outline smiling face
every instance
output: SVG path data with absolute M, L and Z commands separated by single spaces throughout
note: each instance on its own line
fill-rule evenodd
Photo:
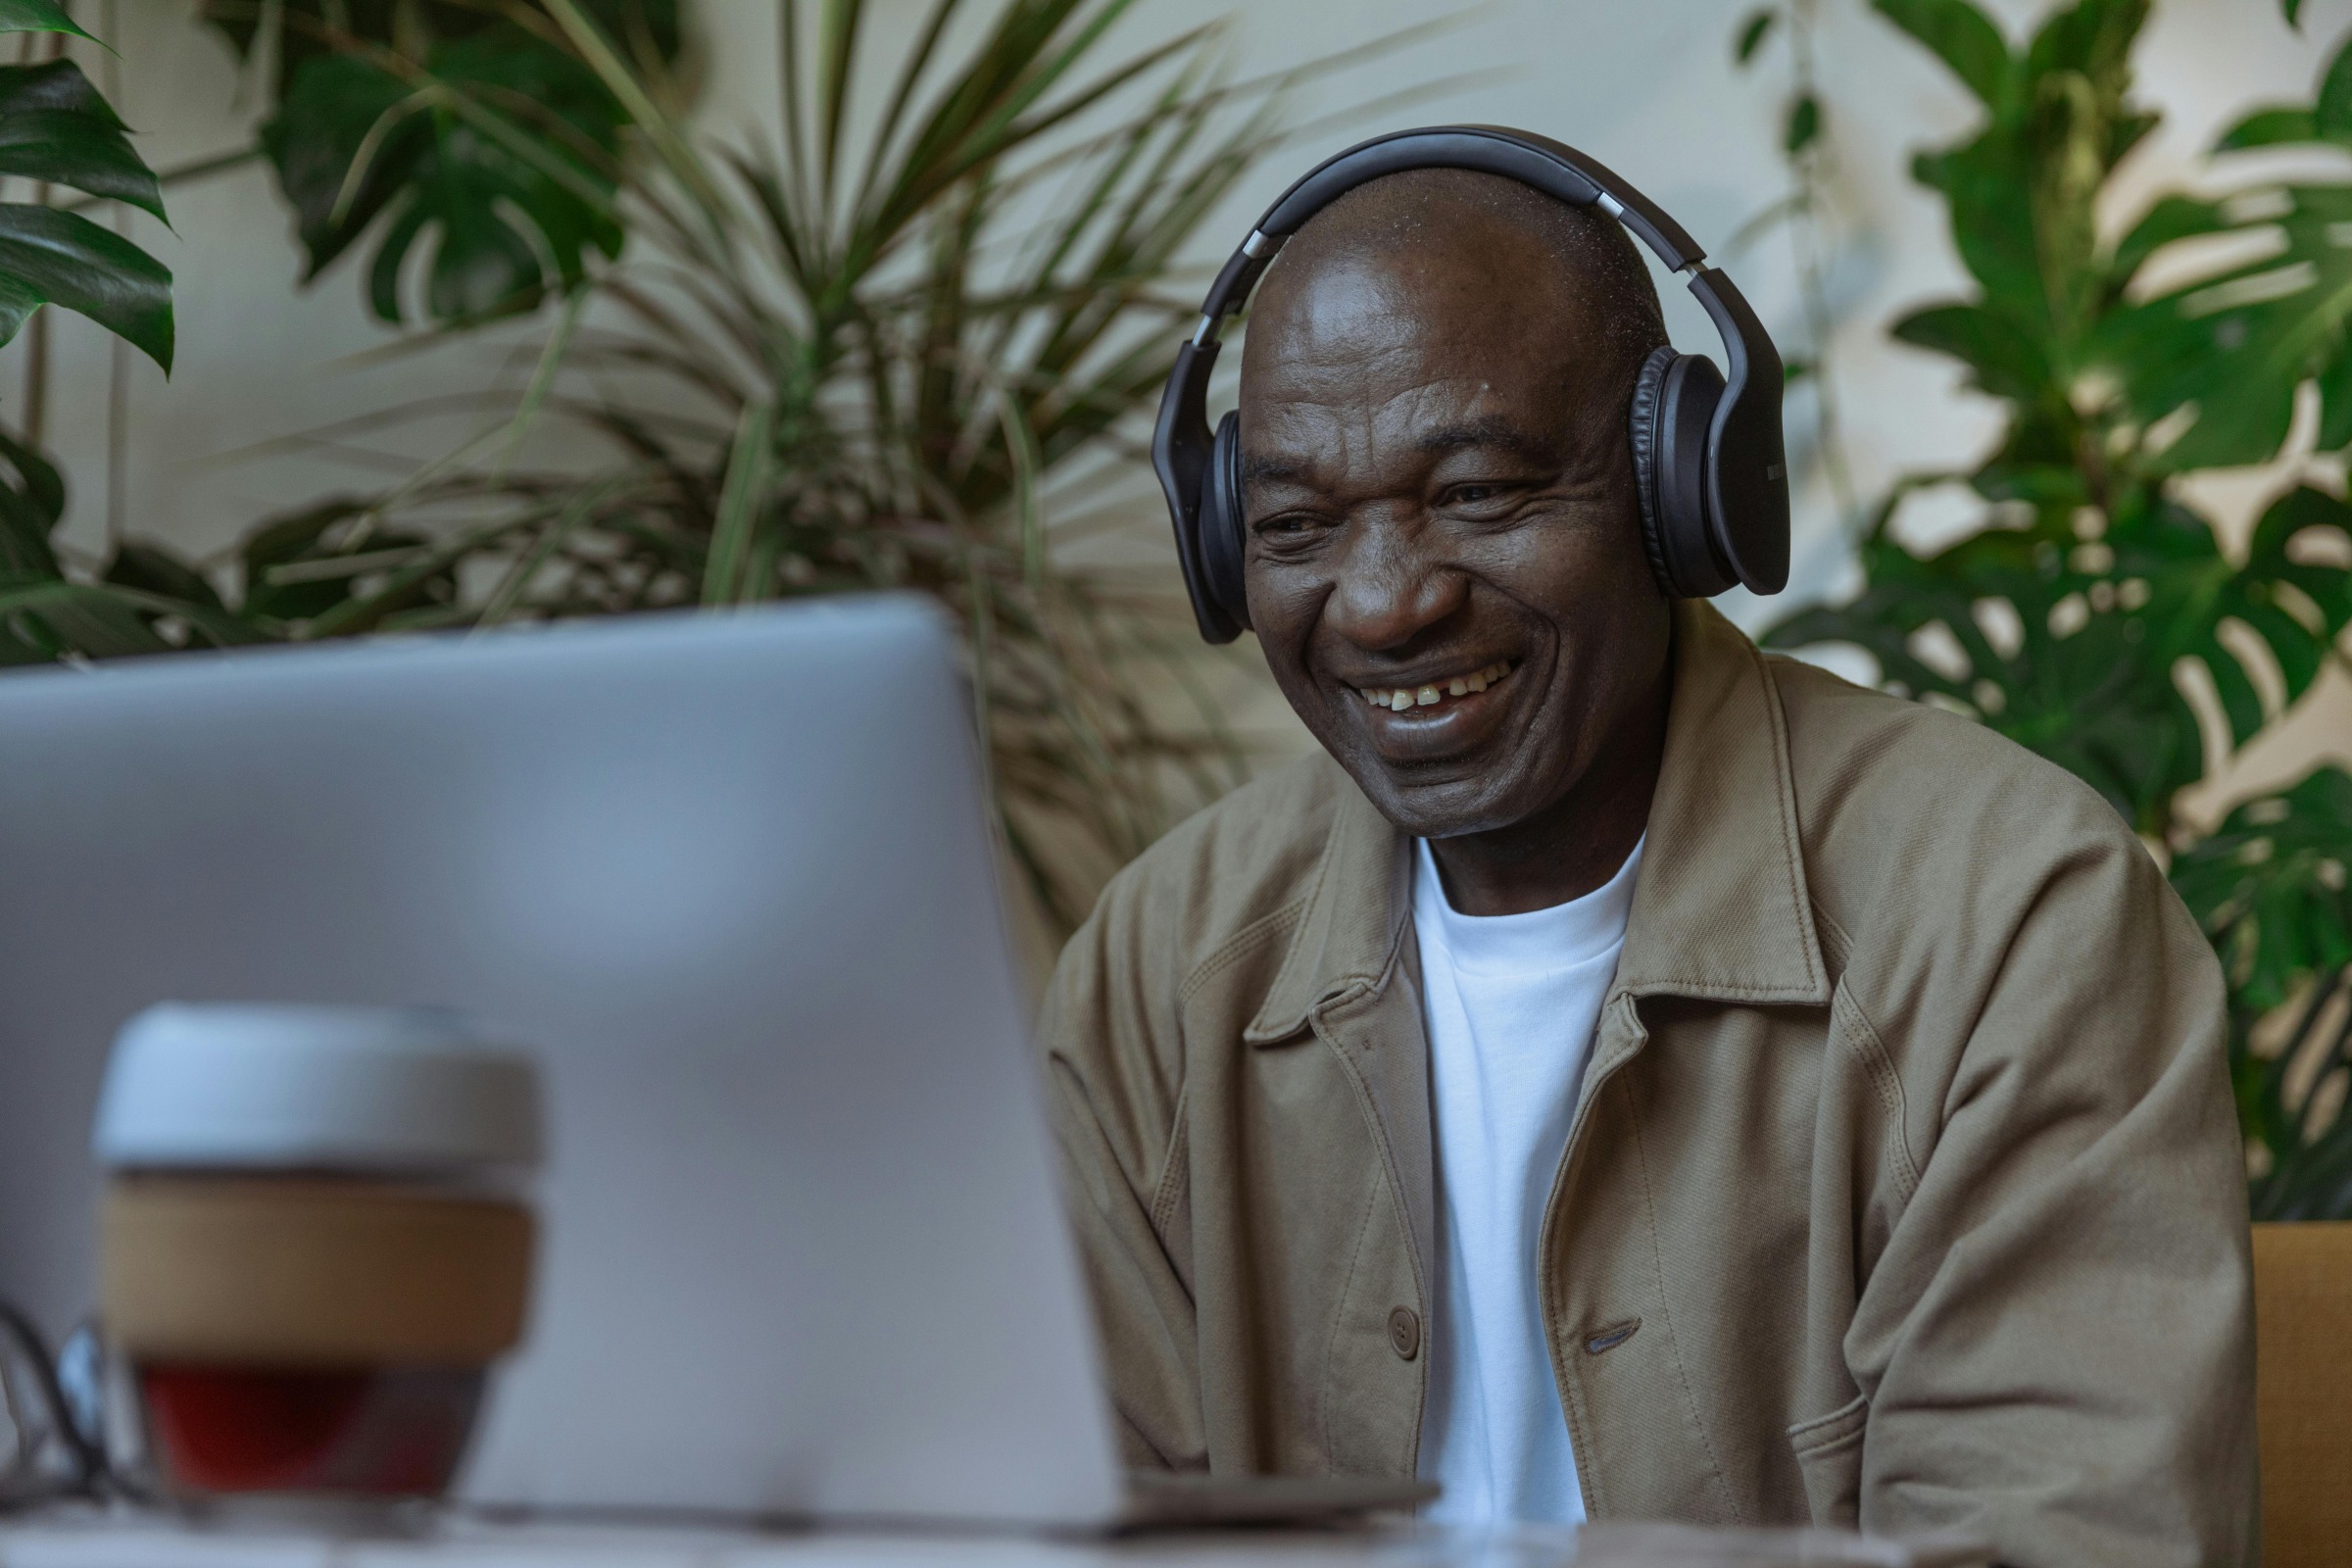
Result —
M 1247 586 L 1252 622 L 1276 680 L 1307 725 L 1389 819 L 1408 833 L 1437 839 L 1494 832 L 1622 794 L 1635 767 L 1644 812 L 1665 698 L 1671 620 L 1643 551 L 1625 417 L 1638 352 L 1542 235 L 1492 205 L 1439 197 L 1380 244 L 1302 233 L 1261 289 L 1248 331 L 1241 389 Z

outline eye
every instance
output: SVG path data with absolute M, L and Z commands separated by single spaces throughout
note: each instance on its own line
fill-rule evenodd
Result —
M 1440 509 L 1477 514 L 1492 514 L 1507 506 L 1520 491 L 1521 487 L 1502 481 L 1466 481 L 1446 486 L 1440 494 L 1438 502 Z
M 1271 542 L 1294 540 L 1317 531 L 1321 525 L 1321 520 L 1310 514 L 1296 513 L 1278 513 L 1255 520 L 1250 525 L 1250 531 L 1258 537 Z

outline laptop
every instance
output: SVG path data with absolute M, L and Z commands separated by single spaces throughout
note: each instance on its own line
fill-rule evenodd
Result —
M 691 1514 L 782 1520 L 939 1520 L 1087 1529 L 1150 1521 L 1265 1520 L 1415 1504 L 1430 1488 L 1358 1478 L 1135 1481 L 1121 1472 L 1003 914 L 971 709 L 948 627 L 919 598 L 881 596 L 714 616 L 659 616 L 475 635 L 188 656 L 0 676 L 0 1293 L 59 1336 L 93 1300 L 91 1118 L 110 1040 L 125 1018 L 158 1000 L 448 1004 L 539 1057 L 551 1152 L 535 1186 L 542 1234 L 528 1336 L 501 1368 L 456 1496 L 503 1511 Z

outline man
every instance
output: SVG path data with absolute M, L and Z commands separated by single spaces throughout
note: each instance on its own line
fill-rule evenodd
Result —
M 1803 1522 L 1979 1534 L 2010 1564 L 2241 1562 L 2253 1550 L 2254 1482 L 2246 1218 L 2213 956 L 2141 845 L 2087 787 L 1978 726 L 1759 653 L 1706 603 L 1667 601 L 1643 553 L 1626 427 L 1636 368 L 1665 337 L 1653 289 L 1615 223 L 1494 176 L 1449 170 L 1389 175 L 1341 198 L 1291 239 L 1254 302 L 1241 380 L 1248 607 L 1274 678 L 1327 754 L 1265 777 L 1176 830 L 1116 880 L 1062 957 L 1042 1022 L 1071 1187 L 1128 1450 L 1136 1463 L 1223 1472 L 1419 1474 L 1444 1482 L 1447 1517 Z

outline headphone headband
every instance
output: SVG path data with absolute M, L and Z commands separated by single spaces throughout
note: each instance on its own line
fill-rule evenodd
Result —
M 1753 312 L 1723 272 L 1703 267 L 1704 252 L 1669 215 L 1598 162 L 1550 138 L 1500 127 L 1460 124 L 1392 132 L 1350 147 L 1308 172 L 1276 200 L 1211 283 L 1194 336 L 1180 349 L 1163 395 L 1152 457 L 1175 520 L 1180 560 L 1202 634 L 1212 642 L 1230 641 L 1247 623 L 1246 602 L 1239 593 L 1241 552 L 1238 473 L 1212 471 L 1216 464 L 1239 467 L 1229 442 L 1206 426 L 1206 392 L 1224 319 L 1239 311 L 1282 246 L 1313 217 L 1357 185 L 1416 169 L 1450 168 L 1500 175 L 1575 206 L 1601 206 L 1680 275 L 1709 314 L 1723 340 L 1729 364 L 1699 453 L 1689 454 L 1705 470 L 1686 476 L 1703 546 L 1650 543 L 1668 589 L 1693 598 L 1719 592 L 1736 580 L 1766 594 L 1785 586 L 1788 568 L 1788 498 L 1780 414 L 1784 375 L 1780 357 Z M 1204 486 L 1223 490 L 1217 529 L 1203 527 Z M 1645 527 L 1657 526 L 1646 482 L 1643 499 Z M 1645 450 L 1637 431 L 1638 460 Z

